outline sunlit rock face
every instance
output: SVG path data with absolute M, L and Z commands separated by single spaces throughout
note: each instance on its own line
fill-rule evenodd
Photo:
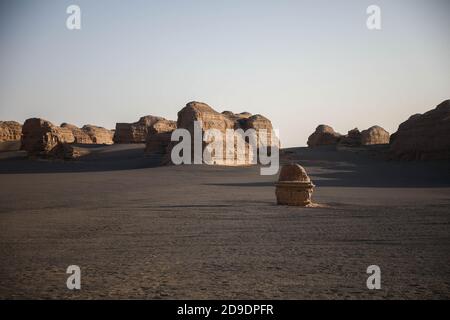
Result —
M 364 145 L 368 145 L 387 144 L 389 143 L 390 135 L 388 131 L 387 131 L 383 128 L 379 126 L 375 125 L 361 132 L 361 144 Z
M 165 120 L 164 118 L 150 115 L 142 117 L 137 122 L 133 123 L 117 123 L 116 126 L 113 141 L 114 139 L 114 143 L 145 143 L 147 136 L 148 132 L 148 128 L 155 123 L 160 120 Z
M 198 122 L 201 136 L 207 138 L 201 143 L 202 153 L 207 148 L 211 147 L 213 143 L 222 147 L 213 151 L 209 160 L 201 159 L 202 163 L 221 165 L 249 165 L 257 162 L 258 140 L 263 134 L 263 130 L 266 132 L 265 139 L 261 139 L 261 143 L 267 145 L 271 146 L 272 124 L 268 119 L 260 115 L 252 115 L 248 112 L 244 112 L 236 114 L 230 111 L 218 112 L 205 103 L 194 101 L 188 103 L 185 107 L 178 112 L 177 128 L 188 130 L 192 137 L 194 137 L 195 129 L 194 124 Z M 250 129 L 254 129 L 255 148 L 250 144 L 250 140 L 243 133 Z M 165 163 L 170 163 L 170 154 L 177 142 L 171 142 L 166 152 Z M 204 134 L 209 130 L 214 130 L 220 134 L 212 138 Z M 227 130 L 236 130 L 232 139 L 227 138 Z M 191 158 L 194 159 L 194 140 L 192 139 L 191 149 L 193 153 Z M 274 137 L 274 143 L 278 148 L 279 144 L 278 139 Z
M 15 121 L 0 121 L 0 142 L 15 141 L 17 141 L 21 139 L 22 129 L 22 125 L 19 123 Z
M 23 126 L 22 130 L 21 149 L 27 151 L 29 156 L 52 156 L 59 146 L 66 143 L 72 143 L 76 141 L 71 130 L 67 128 L 62 128 L 54 125 L 50 122 L 46 120 L 38 118 L 32 118 L 26 120 Z

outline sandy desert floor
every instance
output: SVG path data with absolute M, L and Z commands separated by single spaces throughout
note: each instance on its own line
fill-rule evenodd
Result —
M 258 167 L 171 166 L 155 167 L 156 158 L 143 158 L 143 145 L 119 145 L 107 147 L 94 147 L 91 155 L 80 161 L 64 162 L 26 160 L 21 153 L 0 153 L 0 298 L 72 298 L 217 299 L 259 298 L 290 299 L 343 298 L 347 299 L 412 298 L 450 299 L 450 163 L 405 163 L 380 160 L 361 154 L 324 148 L 310 150 L 303 148 L 285 150 L 285 157 L 304 165 L 317 187 L 312 197 L 323 208 L 300 208 L 275 205 L 275 176 L 260 176 Z M 73 264 L 81 266 L 82 288 L 79 292 L 66 289 L 66 267 Z M 381 267 L 382 290 L 369 291 L 366 286 L 366 268 L 373 263 Z

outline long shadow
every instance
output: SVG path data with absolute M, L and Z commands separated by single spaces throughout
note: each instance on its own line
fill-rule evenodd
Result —
M 18 156 L 0 160 L 0 174 L 35 173 L 60 173 L 83 172 L 94 172 L 138 169 L 156 167 L 160 166 L 161 160 L 160 156 L 155 156 L 149 157 L 144 154 L 144 149 L 140 146 L 122 147 L 118 146 L 116 150 L 104 146 L 88 145 L 83 145 L 83 148 L 88 149 L 97 150 L 95 152 L 75 160 L 55 160 L 29 159 L 23 156 Z

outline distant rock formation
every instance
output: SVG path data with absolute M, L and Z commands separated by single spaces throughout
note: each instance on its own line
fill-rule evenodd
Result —
M 160 120 L 148 127 L 148 131 L 146 141 L 146 153 L 151 153 L 164 154 L 166 151 L 171 141 L 171 134 L 177 127 L 176 121 L 167 120 L 163 119 L 165 120 Z
M 113 140 L 114 132 L 105 128 L 93 125 L 84 125 L 81 130 L 86 133 L 94 144 L 107 144 L 109 145 L 114 143 Z
M 386 130 L 379 126 L 375 125 L 361 132 L 361 144 L 364 145 L 368 145 L 387 144 L 389 143 L 390 135 Z
M 15 121 L 0 121 L 0 142 L 16 141 L 21 139 L 22 129 L 22 125 L 19 123 Z
M 308 139 L 307 144 L 309 147 L 313 147 L 327 145 L 337 145 L 337 144 L 340 140 L 341 136 L 342 135 L 336 132 L 335 132 L 333 128 L 327 125 L 319 125 L 316 129 L 314 133 L 310 135 Z
M 155 123 L 160 120 L 165 120 L 164 118 L 155 116 L 148 115 L 140 118 L 138 122 L 132 123 L 117 123 L 116 126 L 113 141 L 114 139 L 114 143 L 145 143 L 149 127 Z
M 201 130 L 203 135 L 208 129 L 215 129 L 222 133 L 222 137 L 225 137 L 226 129 L 240 129 L 245 130 L 250 129 L 254 129 L 257 137 L 262 133 L 261 129 L 267 129 L 267 135 L 270 139 L 272 128 L 272 124 L 268 119 L 260 115 L 252 115 L 247 112 L 236 114 L 230 111 L 218 112 L 205 103 L 193 101 L 188 103 L 183 109 L 178 112 L 177 127 L 188 130 L 193 138 L 194 134 L 194 122 L 197 121 L 201 122 Z M 213 156 L 208 163 L 222 165 L 243 165 L 251 163 L 251 159 L 255 156 L 244 136 L 237 136 L 231 149 L 233 154 L 226 154 L 226 140 L 222 141 L 224 152 L 217 156 Z M 165 162 L 170 164 L 170 158 L 171 150 L 176 143 L 171 142 L 167 149 Z M 202 142 L 202 150 L 210 144 L 212 140 Z M 192 138 L 192 152 L 194 149 L 194 142 Z M 238 148 L 241 144 L 245 148 Z M 279 146 L 278 139 L 276 145 Z
M 319 125 L 316 129 L 314 133 L 309 136 L 307 144 L 310 147 L 329 145 L 336 145 L 339 147 L 358 147 L 362 145 L 368 145 L 385 144 L 389 143 L 389 133 L 381 127 L 376 125 L 360 132 L 357 127 L 347 132 L 347 135 L 342 135 L 334 131 L 332 127 L 325 125 Z
M 22 132 L 21 149 L 27 151 L 29 156 L 54 156 L 63 143 L 73 143 L 75 140 L 74 136 L 71 130 L 67 128 L 62 128 L 54 125 L 50 122 L 46 120 L 38 118 L 32 118 L 26 120 L 22 128 Z
M 341 146 L 352 147 L 357 147 L 361 145 L 361 133 L 358 128 L 353 128 L 355 129 L 349 130 L 347 135 L 341 137 L 339 141 L 339 145 Z
M 423 114 L 417 114 L 412 116 L 406 121 L 400 124 L 397 132 L 391 135 L 390 144 L 390 149 L 394 158 L 408 160 L 431 160 L 450 159 L 450 100 L 446 100 L 438 105 L 435 109 L 429 111 Z
M 66 123 L 62 123 L 60 128 L 66 128 L 72 131 L 75 140 L 74 142 L 78 144 L 92 144 L 93 142 L 90 136 L 84 131 L 76 126 L 72 124 Z
M 62 123 L 60 128 L 66 128 L 71 130 L 73 134 L 75 139 L 75 143 L 80 144 L 113 144 L 113 131 L 109 130 L 102 127 L 91 125 L 85 125 L 81 128 L 71 124 L 66 123 Z

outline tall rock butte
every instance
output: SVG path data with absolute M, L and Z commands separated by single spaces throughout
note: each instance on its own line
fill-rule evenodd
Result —
M 394 158 L 408 160 L 435 160 L 450 159 L 450 100 L 445 100 L 435 108 L 423 114 L 416 114 L 412 116 L 406 121 L 400 124 L 397 132 L 391 135 L 390 144 L 390 149 Z

